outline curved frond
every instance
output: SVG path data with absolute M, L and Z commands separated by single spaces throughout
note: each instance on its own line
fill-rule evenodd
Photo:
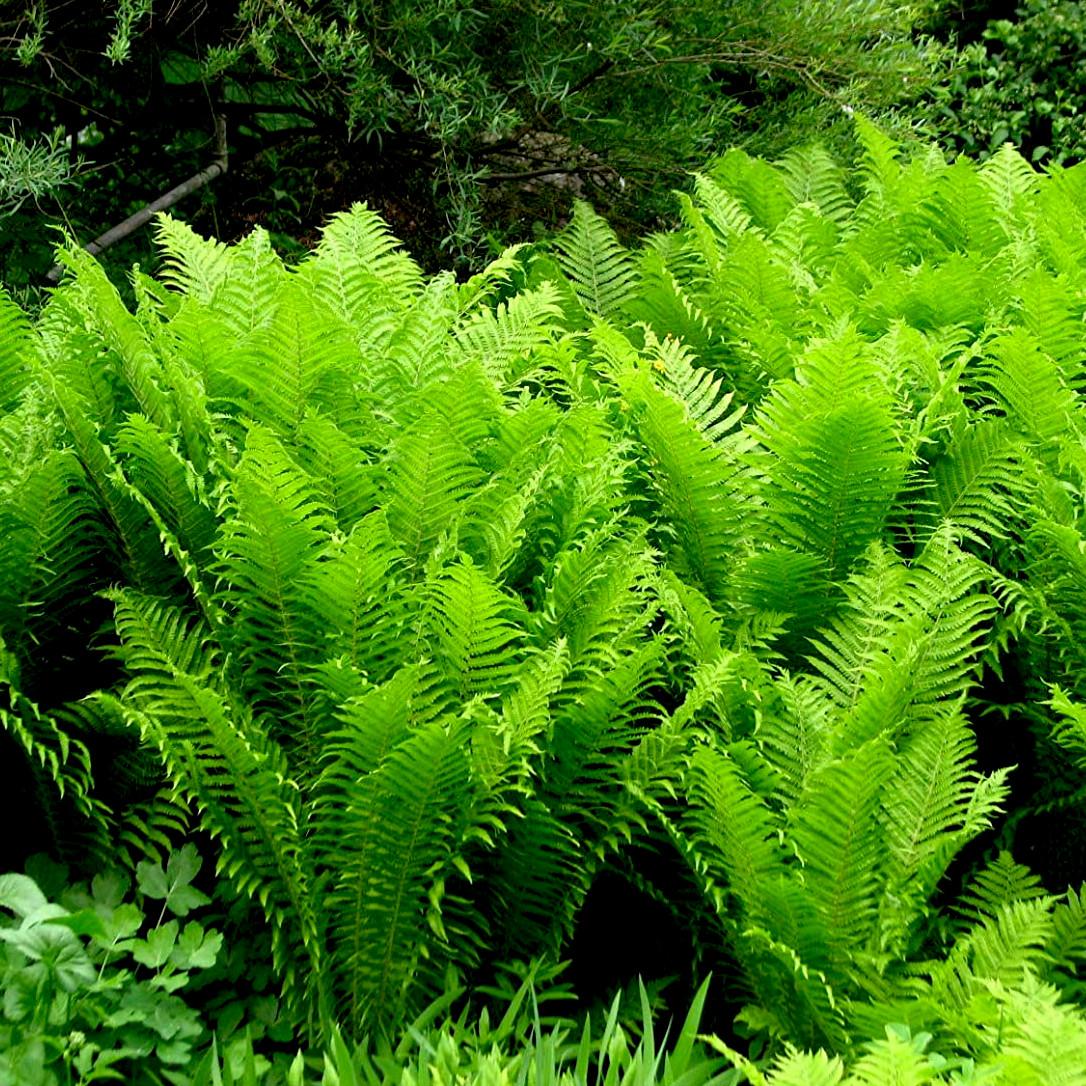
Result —
M 582 304 L 589 313 L 602 317 L 608 317 L 618 312 L 635 292 L 637 283 L 632 255 L 621 245 L 611 226 L 584 201 L 576 201 L 570 225 L 555 239 L 556 258 Z
M 315 297 L 346 323 L 361 328 L 369 324 L 375 310 L 404 311 L 421 288 L 421 272 L 413 260 L 404 252 L 379 215 L 362 203 L 355 203 L 348 211 L 335 214 L 324 229 L 316 250 L 299 268 L 296 274 Z
M 562 313 L 555 288 L 548 282 L 533 290 L 519 293 L 508 301 L 499 303 L 495 310 L 480 310 L 462 324 L 455 334 L 456 349 L 464 359 L 479 362 L 487 374 L 501 387 L 515 382 L 532 351 L 550 340 L 560 328 Z
M 0 287 L 0 412 L 11 410 L 17 403 L 30 378 L 29 366 L 26 356 L 30 339 L 30 321 L 2 287 Z
M 221 687 L 221 665 L 207 632 L 192 624 L 185 615 L 156 601 L 123 591 L 113 593 L 122 660 L 133 675 L 120 708 L 158 748 L 173 780 L 200 810 L 204 826 L 220 839 L 223 851 L 220 868 L 242 893 L 259 897 L 275 934 L 276 960 L 288 989 L 324 985 L 313 881 L 304 845 L 298 792 L 280 751 Z
M 951 526 L 965 538 L 984 546 L 988 540 L 1003 538 L 1021 508 L 1023 476 L 1023 450 L 1003 420 L 982 420 L 961 433 L 931 467 L 933 515 Z
M 490 579 L 469 560 L 464 559 L 441 576 L 430 588 L 433 609 L 431 622 L 435 632 L 434 648 L 449 682 L 463 701 L 475 695 L 491 697 L 498 695 L 510 684 L 517 670 L 523 633 L 512 620 L 515 614 L 513 601 L 502 593 Z
M 379 767 L 336 790 L 335 807 L 325 809 L 326 833 L 334 832 L 335 844 L 320 856 L 329 880 L 323 901 L 328 913 L 331 951 L 349 1021 L 374 1027 L 402 1019 L 416 969 L 425 947 L 432 954 L 442 940 L 441 901 L 445 875 L 451 875 L 471 798 L 465 729 L 436 722 L 421 727 L 410 738 L 394 747 Z

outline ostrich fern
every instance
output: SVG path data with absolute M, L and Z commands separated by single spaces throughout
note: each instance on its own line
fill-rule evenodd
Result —
M 512 251 L 463 285 L 446 274 L 427 280 L 374 214 L 360 205 L 332 220 L 314 254 L 288 270 L 260 231 L 235 247 L 204 241 L 172 219 L 161 219 L 162 281 L 135 275 L 132 313 L 86 254 L 68 252 L 69 276 L 33 325 L 4 301 L 0 389 L 0 723 L 44 783 L 71 797 L 91 850 L 161 845 L 190 817 L 218 840 L 222 876 L 261 904 L 282 985 L 298 1022 L 357 1031 L 396 1028 L 440 992 L 449 971 L 482 976 L 499 957 L 564 952 L 597 873 L 653 850 L 680 861 L 678 884 L 649 887 L 690 921 L 699 954 L 723 966 L 746 1028 L 768 1045 L 764 1067 L 732 1053 L 752 1081 L 874 1082 L 894 1068 L 927 1068 L 929 1049 L 1032 1075 L 1062 1038 L 1077 1053 L 1081 1012 L 1060 1004 L 1086 947 L 1080 889 L 1036 886 L 1006 860 L 975 872 L 955 911 L 947 871 L 1003 813 L 1011 771 L 978 768 L 979 682 L 1017 653 L 1028 674 L 1021 713 L 1075 773 L 1084 662 L 1082 326 L 1086 281 L 1086 182 L 1080 169 L 1041 178 L 1007 152 L 980 168 L 902 150 L 861 121 L 862 165 L 855 190 L 817 149 L 771 165 L 732 151 L 708 169 L 682 204 L 682 227 L 629 249 L 583 204 L 551 255 Z M 142 806 L 110 810 L 98 793 L 94 741 L 106 735 L 156 751 L 163 774 Z M 988 1026 L 1002 1015 L 1008 1026 L 1002 1049 Z

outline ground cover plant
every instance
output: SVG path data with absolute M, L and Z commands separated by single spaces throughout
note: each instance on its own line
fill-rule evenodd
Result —
M 718 1035 L 680 1054 L 693 1082 L 1086 1082 L 1086 1027 L 1079 970 L 1086 950 L 1082 857 L 1037 846 L 1081 819 L 1086 738 L 1083 680 L 1083 318 L 1086 311 L 1086 175 L 1080 167 L 1041 175 L 1013 152 L 948 164 L 936 149 L 909 155 L 860 118 L 861 169 L 853 179 L 817 148 L 771 163 L 729 152 L 680 199 L 683 226 L 629 250 L 585 203 L 553 247 L 512 250 L 468 281 L 424 274 L 362 205 L 333 219 L 312 256 L 287 269 L 261 231 L 229 248 L 164 217 L 157 228 L 167 270 L 158 281 L 135 271 L 131 312 L 92 257 L 67 249 L 68 277 L 34 322 L 5 300 L 0 375 L 0 631 L 7 786 L 37 818 L 24 844 L 95 862 L 154 863 L 194 832 L 215 855 L 221 893 L 262 919 L 282 1014 L 298 1043 L 355 1068 L 456 987 L 485 990 L 502 964 L 567 954 L 587 898 L 605 873 L 669 910 L 685 941 L 690 1020 Z M 464 1077 L 525 1076 L 529 1065 L 447 1057 Z M 582 1059 L 545 1056 L 554 1077 L 605 1074 L 600 1047 Z M 653 1078 L 655 1041 L 607 1075 Z M 192 1061 L 192 1074 L 220 1073 L 215 1050 Z M 631 966 L 647 935 L 628 932 Z M 648 1035 L 652 998 L 632 1028 Z

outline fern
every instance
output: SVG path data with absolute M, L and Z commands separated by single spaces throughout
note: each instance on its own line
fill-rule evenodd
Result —
M 555 288 L 548 283 L 535 290 L 519 294 L 507 302 L 500 303 L 494 312 L 483 310 L 461 325 L 456 334 L 456 343 L 464 358 L 478 360 L 486 371 L 500 386 L 514 382 L 520 375 L 524 359 L 548 340 L 555 330 L 556 319 L 560 316 Z
M 389 526 L 412 567 L 419 567 L 443 533 L 453 528 L 459 505 L 469 491 L 480 482 L 481 472 L 467 448 L 452 435 L 440 419 L 430 416 L 412 428 L 404 431 L 390 453 L 385 488 Z
M 415 297 L 421 285 L 421 275 L 415 263 L 403 252 L 378 215 L 363 204 L 354 204 L 349 211 L 336 214 L 323 231 L 321 240 L 313 256 L 302 265 L 298 272 L 299 279 L 337 316 L 349 324 L 368 325 L 371 315 L 387 308 L 401 313 Z
M 418 729 L 367 774 L 349 777 L 333 767 L 329 780 L 339 780 L 316 825 L 328 857 L 348 856 L 347 862 L 333 861 L 329 874 L 331 885 L 327 901 L 334 958 L 342 976 L 350 978 L 349 988 L 342 993 L 351 1022 L 380 1023 L 401 1017 L 413 973 L 432 925 L 440 932 L 440 906 L 433 879 L 437 870 L 451 868 L 459 820 L 464 818 L 470 797 L 465 728 L 446 729 L 437 721 Z M 348 742 L 339 756 L 354 759 L 354 742 Z
M 1023 467 L 1023 451 L 1005 424 L 997 420 L 986 420 L 978 423 L 958 436 L 952 446 L 931 465 L 933 513 L 939 520 L 949 524 L 965 538 L 977 543 L 1004 537 L 1021 507 L 1021 487 Z
M 223 842 L 222 869 L 243 892 L 259 897 L 275 934 L 276 959 L 288 990 L 303 992 L 316 985 L 316 999 L 324 1015 L 329 1009 L 320 988 L 324 981 L 313 894 L 313 876 L 302 843 L 302 829 L 296 794 L 280 751 L 263 737 L 244 711 L 238 711 L 216 680 L 217 663 L 209 651 L 208 636 L 160 604 L 131 594 L 116 593 L 117 625 L 123 658 L 137 677 L 129 684 L 122 709 L 158 747 L 170 772 L 201 811 L 204 825 Z
M 450 682 L 461 699 L 484 693 L 494 695 L 500 694 L 514 676 L 514 669 L 510 661 L 522 636 L 512 620 L 516 613 L 511 603 L 472 563 L 464 561 L 455 566 L 432 586 L 436 653 Z
M 684 408 L 675 398 L 654 387 L 645 373 L 633 373 L 620 377 L 619 386 L 629 407 L 637 434 L 647 449 L 653 481 L 665 516 L 675 531 L 674 553 L 681 558 L 680 571 L 694 578 L 711 598 L 722 596 L 728 562 L 736 539 L 743 496 L 738 483 L 743 469 L 737 457 L 706 439 L 686 418 Z M 743 445 L 737 440 L 732 446 L 736 453 Z
M 559 264 L 572 285 L 581 303 L 589 313 L 606 318 L 617 314 L 636 291 L 636 273 L 631 255 L 622 247 L 610 226 L 583 201 L 576 201 L 569 227 L 556 239 L 555 247 Z
M 1063 813 L 1080 803 L 1086 583 L 1081 352 L 1086 228 L 1077 171 L 1041 176 L 1007 151 L 982 168 L 899 146 L 861 117 L 857 204 L 845 173 L 815 148 L 770 165 L 733 150 L 694 180 L 675 230 L 629 247 L 584 203 L 550 252 L 510 252 L 468 282 L 423 275 L 374 213 L 360 206 L 332 220 L 314 254 L 288 273 L 262 233 L 229 248 L 162 219 L 163 282 L 135 275 L 133 314 L 87 255 L 68 253 L 72 274 L 33 323 L 0 302 L 0 628 L 4 683 L 0 720 L 62 839 L 100 858 L 113 840 L 131 863 L 194 827 L 216 838 L 223 877 L 261 903 L 292 1023 L 392 1033 L 458 975 L 483 984 L 500 957 L 566 953 L 596 876 L 613 867 L 690 927 L 701 965 L 718 969 L 721 1004 L 751 1039 L 748 1055 L 720 1047 L 751 1082 L 936 1083 L 989 1075 L 996 1081 L 1076 1081 L 1082 1030 L 1078 973 L 1086 948 L 1082 890 L 1002 856 L 979 867 L 986 840 L 1010 848 L 1032 809 Z M 1027 727 L 1036 797 L 981 742 L 997 726 L 1016 750 Z
M 328 510 L 319 502 L 307 476 L 300 471 L 273 437 L 254 428 L 232 484 L 236 512 L 216 547 L 218 571 L 226 583 L 220 602 L 234 620 L 226 641 L 235 647 L 245 675 L 244 681 L 255 706 L 266 709 L 277 704 L 278 728 L 299 731 L 303 747 L 313 756 L 318 728 L 307 669 L 321 659 L 323 643 L 318 617 L 305 611 L 305 596 L 298 590 L 315 563 L 332 524 Z
M 0 411 L 7 411 L 15 407 L 29 381 L 30 373 L 25 354 L 29 346 L 30 324 L 25 315 L 4 290 L 0 289 L 0 376 Z

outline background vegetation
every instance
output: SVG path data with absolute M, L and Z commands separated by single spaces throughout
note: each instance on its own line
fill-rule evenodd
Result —
M 25 214 L 7 218 L 1 274 L 10 287 L 38 281 L 52 262 L 50 222 L 60 223 L 85 242 L 215 158 L 215 117 L 225 116 L 232 172 L 184 208 L 198 226 L 232 240 L 259 222 L 292 251 L 310 244 L 325 217 L 363 196 L 383 213 L 430 270 L 530 236 L 533 222 L 550 232 L 565 218 L 573 195 L 592 199 L 627 230 L 644 229 L 670 213 L 669 192 L 718 150 L 736 142 L 779 152 L 819 131 L 837 139 L 849 104 L 877 112 L 917 98 L 930 83 L 942 51 L 919 31 L 929 6 L 852 0 L 848 3 L 633 3 L 521 0 L 293 4 L 289 3 L 42 3 L 5 5 L 0 51 L 5 70 L 0 109 L 23 148 L 7 165 L 8 208 L 22 200 Z M 110 256 L 121 270 L 154 252 L 144 241 Z M 74 184 L 55 187 L 66 172 Z

